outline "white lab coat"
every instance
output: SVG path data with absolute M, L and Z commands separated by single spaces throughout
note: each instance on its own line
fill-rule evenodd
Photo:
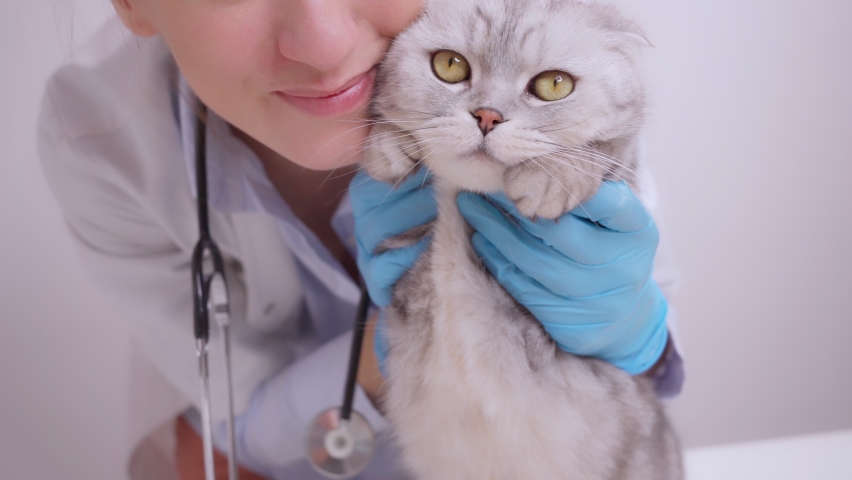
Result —
M 199 405 L 197 364 L 194 358 L 190 258 L 198 233 L 196 207 L 183 158 L 171 94 L 178 72 L 166 45 L 159 37 L 147 39 L 134 37 L 115 18 L 98 32 L 89 49 L 83 50 L 49 79 L 43 101 L 38 132 L 39 152 L 46 178 L 59 201 L 83 263 L 95 281 L 117 305 L 117 311 L 130 326 L 140 348 L 132 360 L 133 407 L 129 445 L 135 445 L 191 405 Z M 245 213 L 226 215 L 210 210 L 210 230 L 225 255 L 234 328 L 232 342 L 235 409 L 241 413 L 258 384 L 289 362 L 288 349 L 263 334 L 275 330 L 277 339 L 297 318 L 302 297 L 294 260 L 269 215 Z M 210 339 L 212 397 L 214 421 L 223 419 L 226 397 L 218 341 Z
M 199 404 L 198 379 L 191 320 L 190 258 L 198 234 L 196 206 L 184 160 L 172 94 L 178 78 L 176 65 L 162 39 L 133 37 L 115 18 L 100 30 L 87 48 L 49 78 L 43 102 L 38 134 L 40 154 L 46 178 L 59 201 L 85 267 L 130 326 L 141 349 L 131 354 L 132 419 L 130 424 L 127 459 L 150 450 L 145 438 L 162 438 L 162 444 L 170 444 L 168 423 L 188 407 Z M 270 215 L 259 213 L 224 214 L 210 209 L 210 230 L 225 255 L 234 326 L 232 344 L 235 408 L 242 413 L 257 385 L 292 360 L 279 342 L 269 340 L 269 331 L 279 340 L 299 315 L 302 296 L 294 259 Z M 223 419 L 226 401 L 218 341 L 211 339 L 211 379 L 214 421 Z M 678 279 L 664 235 L 653 274 L 664 292 L 670 296 Z M 130 475 L 135 479 L 164 479 L 162 470 L 138 461 Z M 645 200 L 657 218 L 656 200 L 652 195 Z

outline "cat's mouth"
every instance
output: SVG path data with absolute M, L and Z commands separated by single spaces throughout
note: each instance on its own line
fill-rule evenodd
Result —
M 483 193 L 501 191 L 503 184 L 503 176 L 506 166 L 485 148 L 475 148 L 465 152 L 461 152 L 446 156 L 438 156 L 430 166 L 433 173 L 466 190 Z
M 478 148 L 468 155 L 469 159 L 476 162 L 495 162 L 497 161 L 493 156 L 489 154 L 485 148 Z
M 503 162 L 496 156 L 483 144 L 469 152 L 465 157 L 469 160 L 478 164 L 483 163 L 490 163 L 502 166 Z

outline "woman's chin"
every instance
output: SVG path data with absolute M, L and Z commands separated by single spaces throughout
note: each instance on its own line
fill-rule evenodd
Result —
M 327 171 L 342 169 L 346 169 L 360 162 L 363 157 L 363 137 L 353 138 L 344 138 L 340 138 L 319 142 L 310 149 L 304 149 L 289 160 L 310 170 Z

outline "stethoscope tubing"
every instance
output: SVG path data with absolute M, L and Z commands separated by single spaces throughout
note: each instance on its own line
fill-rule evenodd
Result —
M 233 396 L 230 351 L 230 314 L 223 259 L 217 244 L 213 241 L 209 228 L 206 157 L 206 107 L 198 101 L 199 108 L 195 142 L 196 150 L 195 162 L 196 172 L 197 206 L 199 229 L 199 238 L 192 255 L 193 306 L 194 334 L 196 341 L 196 352 L 198 357 L 201 394 L 201 412 L 204 467 L 206 480 L 215 480 L 213 456 L 211 400 L 209 381 L 208 347 L 210 324 L 210 317 L 213 316 L 221 331 L 221 338 L 227 387 L 227 413 L 228 461 L 229 480 L 238 480 L 234 423 Z M 212 273 L 204 273 L 206 264 L 212 267 Z
M 362 293 L 356 313 L 356 319 L 353 331 L 351 347 L 343 399 L 341 407 L 341 419 L 348 421 L 350 419 L 353 406 L 357 377 L 365 332 L 370 302 L 370 298 L 366 289 L 362 287 Z
M 200 100 L 195 136 L 195 153 L 197 204 L 199 237 L 192 256 L 193 297 L 194 301 L 194 331 L 198 359 L 201 394 L 202 434 L 204 457 L 205 480 L 215 480 L 213 460 L 212 423 L 209 378 L 208 350 L 210 319 L 212 314 L 221 329 L 222 346 L 224 357 L 228 396 L 227 419 L 229 480 L 238 480 L 238 469 L 236 455 L 229 333 L 230 329 L 230 318 L 223 258 L 219 248 L 210 234 L 206 152 L 206 108 Z M 340 410 L 341 425 L 347 429 L 352 416 L 357 377 L 370 304 L 369 294 L 362 284 L 360 301 L 356 313 L 343 398 Z M 205 274 L 205 265 L 213 268 L 211 273 Z

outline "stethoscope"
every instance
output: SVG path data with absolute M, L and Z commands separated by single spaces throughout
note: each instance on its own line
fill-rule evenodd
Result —
M 208 350 L 210 318 L 220 329 L 227 387 L 227 427 L 229 480 L 238 480 L 234 418 L 230 347 L 230 309 L 222 255 L 210 234 L 207 195 L 206 150 L 206 107 L 199 101 L 199 114 L 195 132 L 197 207 L 199 223 L 199 239 L 192 255 L 192 272 L 194 303 L 194 331 L 198 361 L 201 393 L 201 416 L 205 480 L 215 480 L 213 456 L 212 424 L 209 377 Z M 306 453 L 309 461 L 316 471 L 328 478 L 341 479 L 353 477 L 365 469 L 375 452 L 375 434 L 365 417 L 353 409 L 357 375 L 370 301 L 367 291 L 363 287 L 356 315 L 342 405 L 330 408 L 317 415 L 310 424 L 305 440 Z

